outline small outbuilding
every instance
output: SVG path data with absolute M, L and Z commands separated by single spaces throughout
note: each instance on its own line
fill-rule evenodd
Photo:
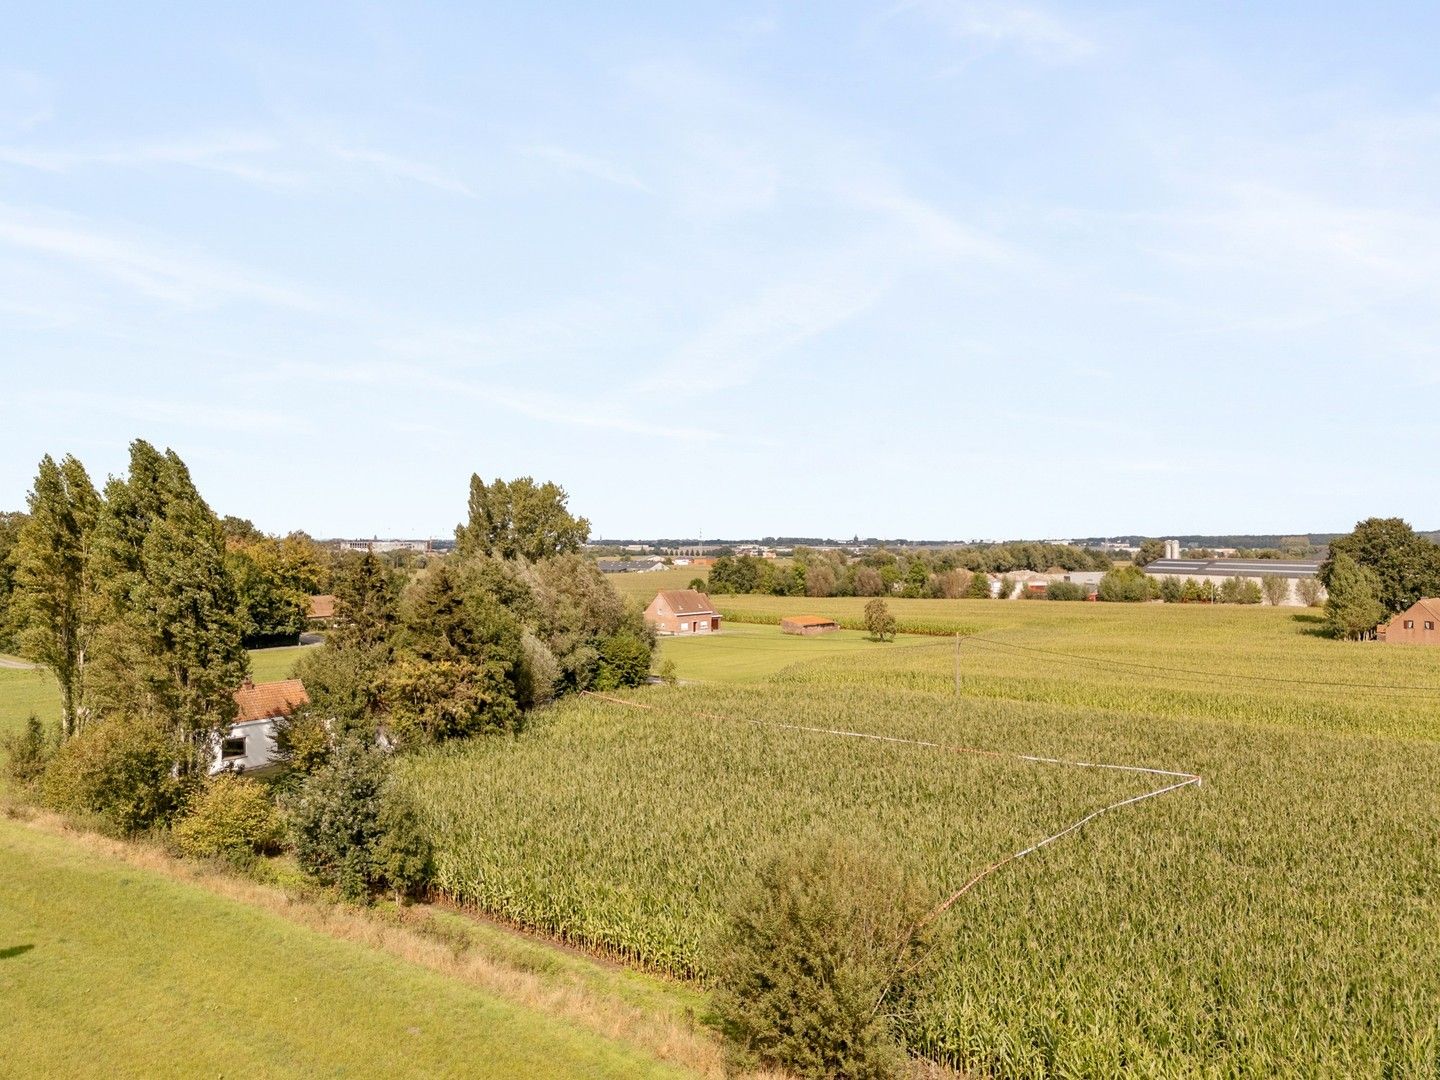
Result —
M 780 625 L 782 632 L 795 635 L 810 636 L 832 632 L 839 629 L 838 623 L 833 619 L 827 617 L 814 615 L 794 615 L 782 618 Z
M 1440 602 L 1440 598 L 1424 598 L 1376 629 L 1376 638 L 1387 643 L 1440 645 Z
M 660 591 L 646 608 L 645 619 L 659 634 L 674 635 L 702 634 L 718 631 L 721 625 L 721 617 L 706 594 L 690 589 Z

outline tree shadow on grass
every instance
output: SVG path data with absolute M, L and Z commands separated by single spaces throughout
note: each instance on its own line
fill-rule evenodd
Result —
M 36 947 L 32 944 L 24 944 L 0 949 L 0 960 L 10 959 L 27 953 Z
M 1310 636 L 1333 640 L 1333 635 L 1326 623 L 1325 616 L 1304 613 L 1292 615 L 1293 621 L 1302 625 L 1302 633 Z

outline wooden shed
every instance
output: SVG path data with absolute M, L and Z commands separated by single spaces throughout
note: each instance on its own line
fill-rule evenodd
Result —
M 782 618 L 780 626 L 783 633 L 808 636 L 821 634 L 835 631 L 839 629 L 838 623 L 833 619 L 827 617 L 814 615 L 795 615 Z

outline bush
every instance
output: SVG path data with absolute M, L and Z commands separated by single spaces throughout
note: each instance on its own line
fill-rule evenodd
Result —
M 623 629 L 609 636 L 600 643 L 600 664 L 594 687 L 602 691 L 643 684 L 648 679 L 652 658 L 652 649 L 649 642 L 631 630 Z
M 98 816 L 121 833 L 130 834 L 169 821 L 184 803 L 185 785 L 175 774 L 177 755 L 173 742 L 152 725 L 116 719 L 93 723 L 62 744 L 47 767 L 41 784 L 45 803 L 60 811 Z
M 291 830 L 300 866 L 323 883 L 335 886 L 348 899 L 363 899 L 373 890 L 389 887 L 407 896 L 422 890 L 429 878 L 430 849 L 407 806 L 401 804 L 399 794 L 386 792 L 390 761 L 383 751 L 353 738 L 337 746 L 329 763 L 308 778 L 301 788 L 291 813 Z
M 312 704 L 294 709 L 289 716 L 278 718 L 274 725 L 274 737 L 277 760 L 281 761 L 295 774 L 303 776 L 311 774 L 328 761 L 331 749 L 332 738 L 331 727 Z
M 44 726 L 37 716 L 32 713 L 21 731 L 5 738 L 0 744 L 5 754 L 5 775 L 13 782 L 24 789 L 30 787 L 40 780 L 54 751 L 54 741 L 46 732 Z
M 1161 586 L 1136 566 L 1121 566 L 1106 572 L 1099 583 L 1096 599 L 1103 602 L 1143 602 L 1162 596 Z
M 1219 590 L 1219 598 L 1222 603 L 1251 605 L 1260 603 L 1262 598 L 1261 585 L 1254 581 L 1236 576 L 1227 579 L 1221 583 Z
M 252 778 L 230 774 L 221 774 L 210 779 L 191 799 L 186 816 L 177 823 L 173 834 L 181 850 L 186 856 L 221 858 L 239 862 L 257 854 L 269 853 L 278 849 L 284 837 L 283 823 L 264 786 Z
M 907 1058 L 896 1037 L 896 1021 L 923 976 L 934 947 L 921 925 L 927 907 L 922 894 L 888 861 L 849 842 L 824 838 L 765 863 L 754 883 L 734 898 L 714 950 L 715 1014 L 740 1066 L 784 1069 L 808 1077 L 886 1077 L 900 1074 Z
M 1061 580 L 1048 583 L 1045 590 L 1045 598 L 1050 600 L 1063 601 L 1083 601 L 1086 597 L 1086 589 L 1078 583 Z
M 386 674 L 383 693 L 389 711 L 390 729 L 401 743 L 436 742 L 451 738 L 518 730 L 522 718 L 502 665 L 496 661 L 444 660 L 429 661 L 408 655 L 397 661 Z

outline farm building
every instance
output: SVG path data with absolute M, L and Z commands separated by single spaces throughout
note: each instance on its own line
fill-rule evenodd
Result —
M 1210 583 L 1218 586 L 1228 579 L 1239 578 L 1259 584 L 1265 576 L 1276 576 L 1287 580 L 1288 587 L 1284 606 L 1306 606 L 1297 593 L 1296 584 L 1300 580 L 1317 578 L 1321 562 L 1310 560 L 1241 559 L 1220 558 L 1206 559 L 1182 559 L 1177 557 L 1157 559 L 1143 568 L 1145 574 L 1158 579 L 1173 578 L 1181 580 L 1192 579 L 1203 585 Z
M 603 573 L 627 573 L 659 571 L 666 568 L 662 560 L 604 559 L 599 559 L 596 564 Z
M 706 594 L 693 590 L 661 590 L 646 608 L 645 618 L 660 634 L 683 635 L 719 631 L 721 624 L 721 617 Z
M 812 615 L 795 615 L 782 618 L 780 626 L 783 633 L 807 636 L 822 634 L 839 630 L 838 622 L 828 617 Z
M 275 734 L 276 721 L 289 716 L 299 707 L 309 704 L 309 698 L 301 680 L 295 679 L 256 684 L 247 678 L 233 695 L 237 706 L 236 717 L 227 735 L 216 735 L 213 759 L 209 770 L 212 774 L 228 771 L 254 772 L 272 766 L 277 760 Z
M 1387 643 L 1440 645 L 1440 602 L 1440 598 L 1426 598 L 1418 601 L 1407 610 L 1395 616 L 1388 622 L 1376 628 L 1376 638 Z

